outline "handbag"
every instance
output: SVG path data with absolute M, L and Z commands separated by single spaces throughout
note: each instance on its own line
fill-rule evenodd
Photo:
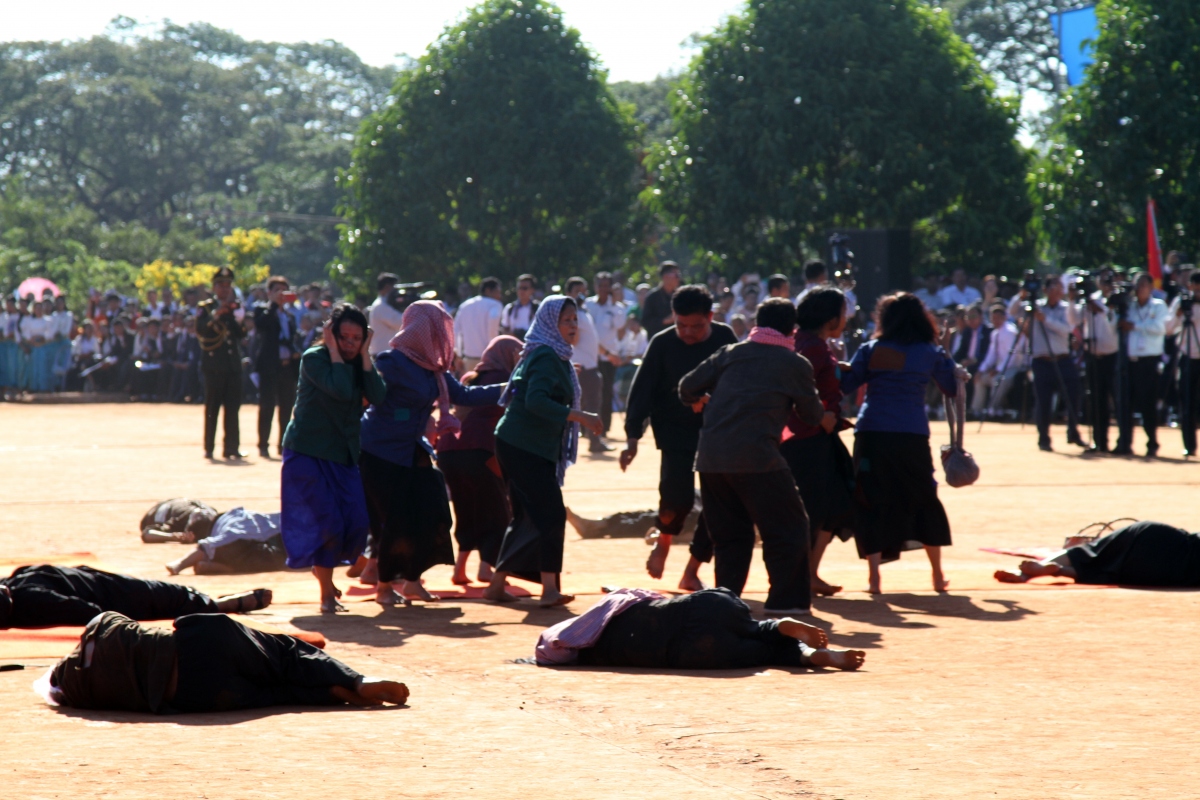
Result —
M 973 456 L 963 448 L 963 440 L 966 417 L 966 381 L 960 377 L 958 381 L 958 390 L 954 398 L 944 398 L 946 417 L 950 427 L 950 444 L 941 446 L 940 453 L 946 481 L 951 486 L 957 488 L 970 485 L 979 479 L 980 469 Z

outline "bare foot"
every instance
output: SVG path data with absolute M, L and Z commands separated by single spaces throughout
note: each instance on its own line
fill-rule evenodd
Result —
M 813 648 L 825 648 L 828 644 L 828 638 L 826 632 L 819 627 L 790 618 L 783 618 L 778 621 L 778 631 L 786 636 L 796 639 Z
M 398 705 L 405 704 L 410 694 L 406 685 L 398 682 L 368 678 L 363 678 L 357 693 L 366 699 L 380 703 L 388 703 Z
M 330 691 L 331 695 L 341 701 L 357 707 L 369 707 L 382 705 L 383 702 L 373 701 L 363 696 L 352 690 L 339 686 L 331 686 Z
M 696 575 L 685 572 L 681 578 L 678 587 L 681 590 L 689 592 L 696 592 L 711 588 L 707 585 Z
M 941 593 L 947 591 L 950 584 L 949 578 L 947 580 L 940 571 L 934 571 L 932 579 L 934 591 Z
M 844 587 L 837 585 L 833 585 L 828 583 L 816 576 L 812 576 L 812 593 L 817 596 L 831 596 L 841 591 Z
M 873 595 L 877 595 L 881 594 L 881 582 L 879 578 L 871 578 L 869 582 L 868 592 Z
M 456 585 L 465 586 L 470 585 L 472 582 L 470 578 L 464 573 L 455 572 L 452 577 L 452 583 Z
M 575 600 L 575 596 L 573 595 L 559 593 L 547 594 L 544 593 L 538 604 L 541 608 L 548 608 L 558 606 L 566 605 Z
M 218 610 L 224 613 L 239 613 L 258 610 L 265 608 L 272 602 L 273 594 L 270 589 L 257 589 L 252 591 L 217 598 L 216 603 Z
M 501 603 L 512 603 L 517 602 L 518 598 L 507 591 L 506 588 L 507 584 L 498 586 L 490 586 L 483 591 L 482 596 L 489 601 Z
M 813 666 L 832 668 L 850 671 L 858 669 L 865 661 L 865 652 L 860 650 L 838 650 L 818 649 L 810 656 Z
M 409 581 L 405 580 L 400 593 L 406 598 L 413 599 L 418 599 L 427 602 L 436 602 L 441 599 L 427 590 L 420 581 Z
M 326 614 L 344 613 L 349 610 L 334 597 L 330 597 L 322 599 L 320 607 L 321 613 Z
M 485 583 L 490 583 L 494 575 L 494 571 L 492 567 L 484 562 L 481 562 L 477 572 L 477 581 Z
M 1059 576 L 1061 573 L 1061 566 L 1053 562 L 1044 563 L 1030 560 L 1026 560 L 1021 562 L 1019 566 L 1020 572 L 1028 577 Z
M 377 559 L 371 558 L 367 562 L 362 571 L 358 577 L 359 583 L 366 585 L 373 586 L 378 583 L 378 570 Z
M 182 570 L 179 561 L 167 563 L 165 566 L 166 570 L 170 575 L 175 576 L 179 575 Z
M 666 559 L 670 551 L 670 540 L 659 537 L 646 562 L 646 568 L 649 575 L 655 579 L 661 579 L 664 571 Z
M 1029 577 L 1016 570 L 997 570 L 994 574 L 995 579 L 1001 582 L 1010 583 L 1023 583 L 1028 581 Z
M 411 606 L 411 601 L 404 597 L 396 593 L 391 584 L 385 583 L 379 583 L 376 588 L 375 602 L 384 606 L 393 606 L 398 605 Z
M 350 566 L 347 572 L 347 578 L 356 578 L 360 576 L 365 568 L 369 560 L 364 556 L 360 555 L 354 564 Z

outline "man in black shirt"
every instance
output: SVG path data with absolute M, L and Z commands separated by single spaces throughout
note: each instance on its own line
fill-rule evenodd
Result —
M 269 458 L 269 442 L 273 418 L 277 408 L 279 420 L 279 442 L 278 453 L 282 455 L 282 436 L 291 418 L 299 375 L 299 348 L 297 327 L 287 306 L 294 295 L 286 278 L 272 275 L 267 284 L 269 302 L 257 304 L 254 310 L 254 323 L 260 346 L 254 364 L 259 376 L 258 446 L 260 457 Z
M 652 338 L 666 328 L 674 324 L 672 302 L 672 298 L 681 281 L 679 265 L 672 261 L 665 261 L 659 266 L 660 278 L 660 285 L 646 295 L 641 312 L 641 323 L 648 337 Z
M 212 285 L 214 297 L 199 304 L 196 331 L 203 354 L 205 402 L 205 458 L 213 459 L 218 415 L 224 410 L 224 430 L 223 457 L 230 459 L 241 459 L 238 413 L 241 402 L 242 380 L 242 357 L 240 344 L 245 332 L 237 313 L 240 307 L 233 289 L 233 271 L 228 267 L 221 267 L 214 276 Z
M 647 569 L 652 578 L 661 578 L 673 537 L 679 534 L 694 504 L 695 480 L 692 472 L 703 416 L 679 401 L 678 386 L 681 378 L 722 347 L 736 343 L 736 336 L 727 325 L 712 322 L 713 297 L 705 285 L 692 285 L 679 288 L 670 300 L 676 323 L 652 338 L 631 386 L 627 402 L 625 425 L 627 444 L 619 459 L 623 472 L 637 455 L 639 441 L 649 419 L 661 457 L 657 530 L 659 534 L 656 545 L 647 562 Z M 680 583 L 680 589 L 694 591 L 704 588 L 697 574 L 700 564 L 712 559 L 712 547 L 702 515 L 690 549 L 691 557 Z

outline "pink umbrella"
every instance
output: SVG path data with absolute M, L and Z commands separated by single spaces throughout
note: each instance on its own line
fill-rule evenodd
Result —
M 18 287 L 17 292 L 20 297 L 27 297 L 30 293 L 34 295 L 35 299 L 40 301 L 44 296 L 45 291 L 48 290 L 56 297 L 61 294 L 59 287 L 51 281 L 42 277 L 31 277 L 24 280 Z

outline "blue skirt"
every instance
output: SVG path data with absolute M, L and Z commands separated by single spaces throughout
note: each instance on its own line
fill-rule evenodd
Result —
M 281 516 L 282 536 L 289 568 L 332 567 L 352 563 L 363 553 L 369 533 L 369 522 L 365 496 L 359 470 L 356 465 L 344 465 L 285 449 L 283 455 L 281 497 L 282 503 Z

